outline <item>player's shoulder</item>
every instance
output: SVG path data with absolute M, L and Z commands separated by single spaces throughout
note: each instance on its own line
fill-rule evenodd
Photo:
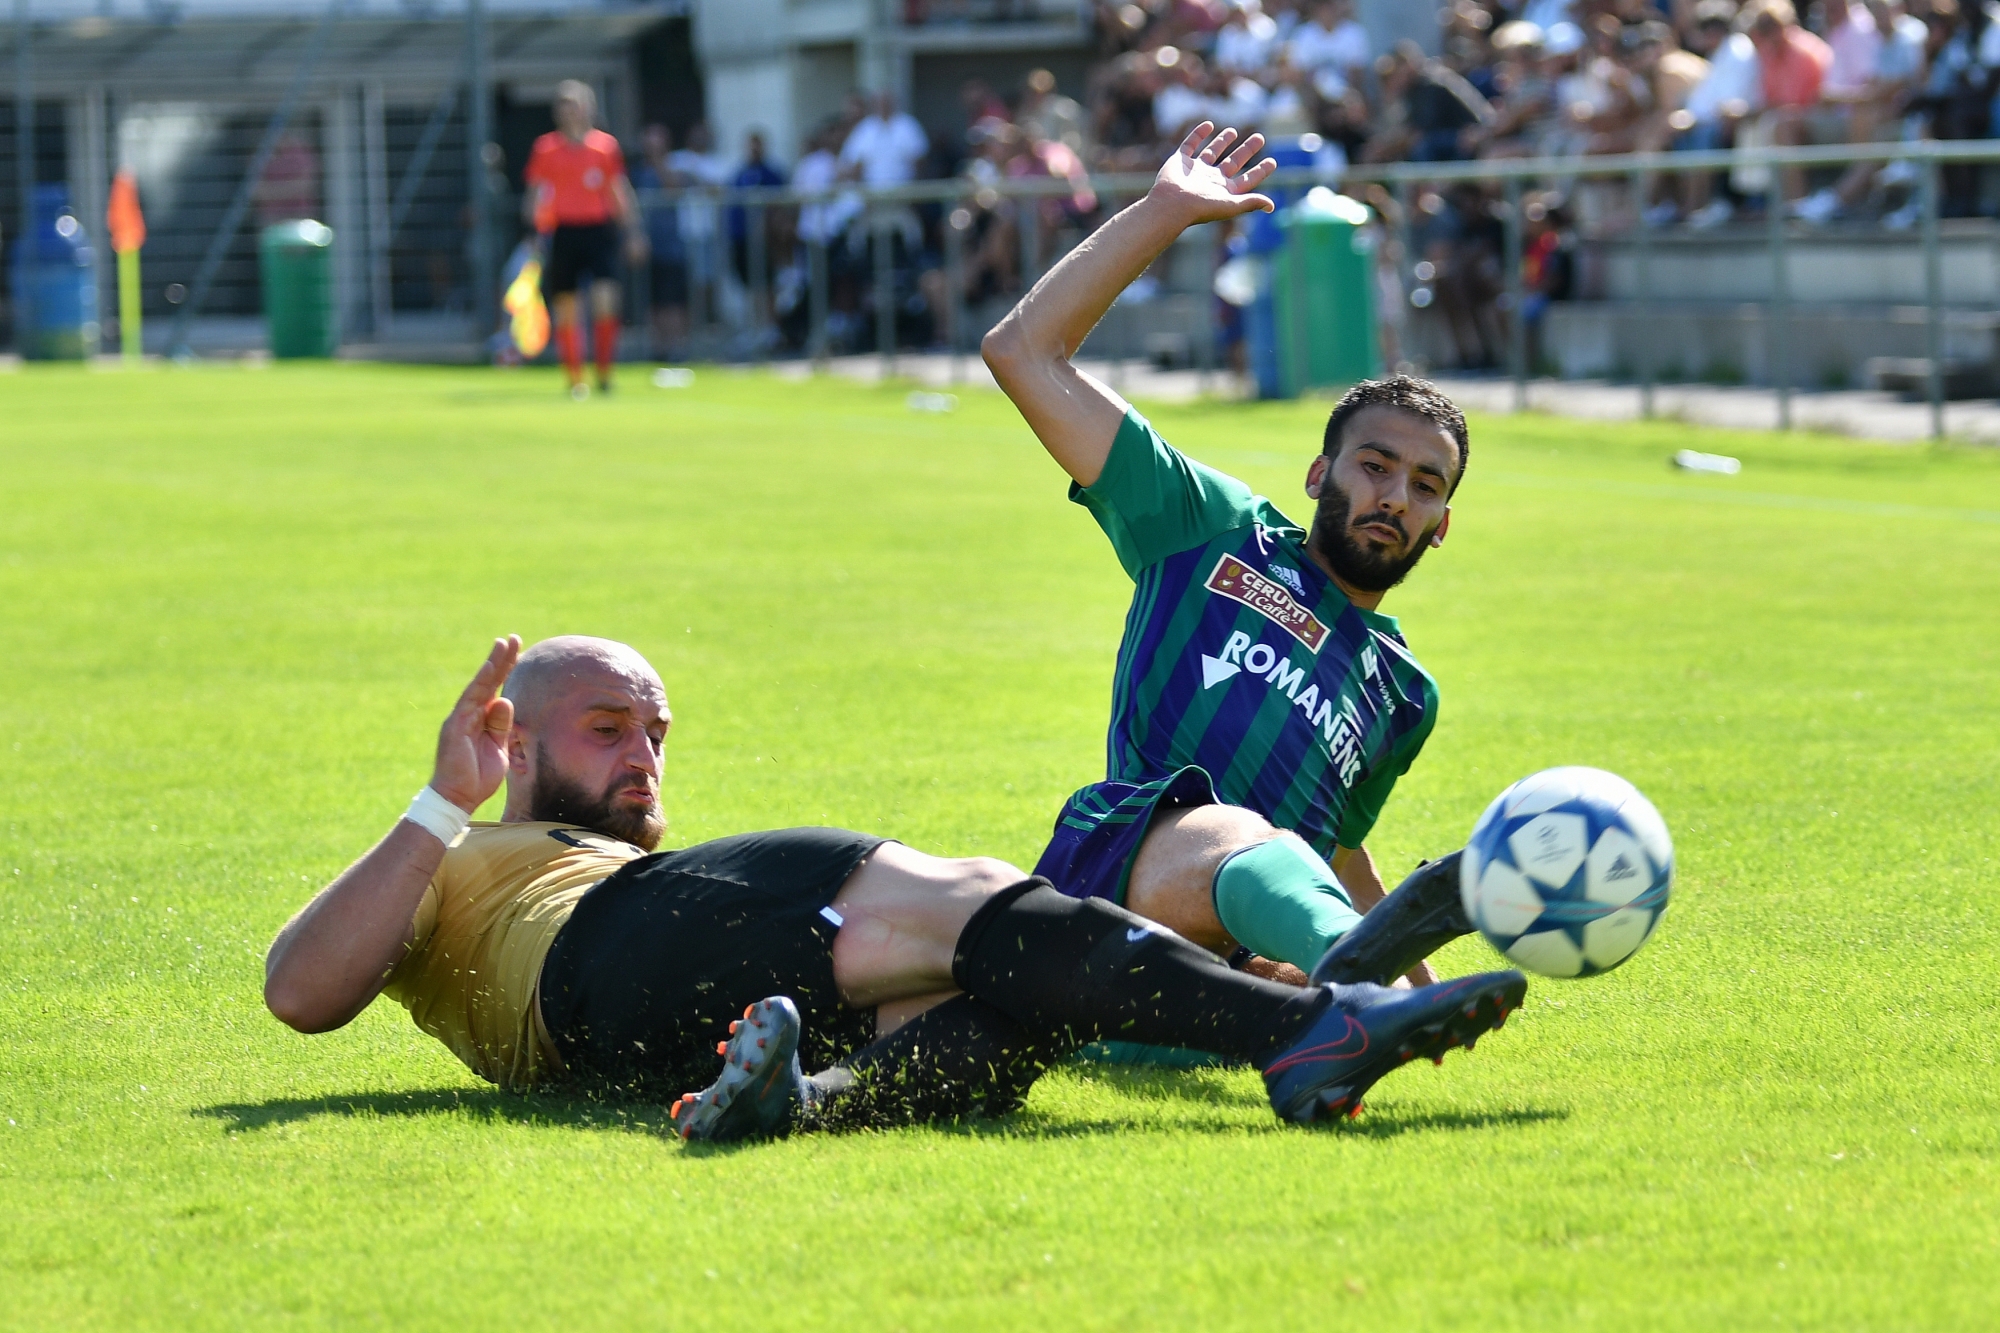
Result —
M 560 131 L 553 130 L 542 134 L 535 139 L 531 148 L 531 155 L 546 155 L 560 151 L 566 138 Z
M 1128 405 L 1113 440 L 1106 467 L 1133 473 L 1165 471 L 1199 479 L 1235 494 L 1244 502 L 1268 503 L 1253 495 L 1252 488 L 1237 477 L 1212 464 L 1202 461 L 1167 439 L 1155 424 L 1136 408 Z
M 1249 500 L 1252 517 L 1262 537 L 1273 543 L 1286 548 L 1299 559 L 1310 562 L 1310 557 L 1305 550 L 1308 531 L 1292 519 L 1270 498 L 1259 493 L 1252 493 Z
M 622 150 L 616 137 L 606 131 L 592 128 L 585 136 L 585 146 L 603 155 L 615 157 L 622 156 Z
M 1362 664 L 1369 673 L 1383 672 L 1404 698 L 1416 704 L 1420 710 L 1435 704 L 1439 696 L 1436 680 L 1421 662 L 1393 619 L 1385 626 L 1370 620 L 1370 638 L 1362 651 Z
M 1391 662 L 1404 668 L 1414 676 L 1420 676 L 1427 681 L 1431 681 L 1430 675 L 1400 630 L 1386 633 L 1378 631 L 1373 637 L 1375 642 Z

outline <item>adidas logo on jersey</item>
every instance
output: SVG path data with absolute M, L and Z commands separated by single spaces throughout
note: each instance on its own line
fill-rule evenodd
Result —
M 1302 577 L 1298 570 L 1288 566 L 1274 563 L 1268 567 L 1269 574 L 1290 588 L 1295 596 L 1304 598 L 1305 591 Z

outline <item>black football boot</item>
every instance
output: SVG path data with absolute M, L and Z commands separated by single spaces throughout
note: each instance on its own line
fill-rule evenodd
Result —
M 1459 880 L 1460 852 L 1455 851 L 1437 860 L 1423 863 L 1329 948 L 1309 975 L 1313 984 L 1369 982 L 1386 986 L 1447 942 L 1473 931 L 1463 906 Z

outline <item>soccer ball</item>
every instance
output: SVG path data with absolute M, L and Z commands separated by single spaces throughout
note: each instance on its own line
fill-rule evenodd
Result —
M 1525 969 L 1550 977 L 1578 977 L 1609 971 L 1633 955 L 1650 936 L 1668 902 L 1673 873 L 1673 849 L 1667 828 L 1653 805 L 1630 782 L 1603 770 L 1579 766 L 1548 769 L 1514 783 L 1492 802 L 1475 825 L 1460 863 L 1461 894 L 1468 917 L 1494 947 Z

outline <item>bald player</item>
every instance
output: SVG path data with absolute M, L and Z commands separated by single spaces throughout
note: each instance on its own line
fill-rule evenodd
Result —
M 1357 1110 L 1367 1087 L 1405 1061 L 1471 1044 L 1522 1002 L 1526 983 L 1518 972 L 1494 973 L 1408 991 L 1363 984 L 1299 989 L 1230 970 L 1211 953 L 1109 902 L 1074 899 L 994 858 L 942 859 L 869 834 L 817 827 L 742 834 L 663 854 L 659 785 L 671 715 L 661 679 L 634 649 L 602 639 L 563 636 L 523 650 L 512 636 L 498 641 L 440 730 L 432 779 L 386 836 L 317 895 L 280 931 L 267 957 L 266 1005 L 302 1033 L 337 1030 L 386 992 L 481 1077 L 516 1090 L 556 1081 L 653 1098 L 715 1079 L 674 1106 L 684 1137 L 715 1140 L 783 1134 L 797 1127 L 889 1124 L 1014 1108 L 1041 1071 L 1085 1042 L 1112 1036 L 1203 1051 L 1257 1065 L 1278 1115 L 1299 1123 Z M 507 801 L 497 824 L 469 818 L 505 781 Z

